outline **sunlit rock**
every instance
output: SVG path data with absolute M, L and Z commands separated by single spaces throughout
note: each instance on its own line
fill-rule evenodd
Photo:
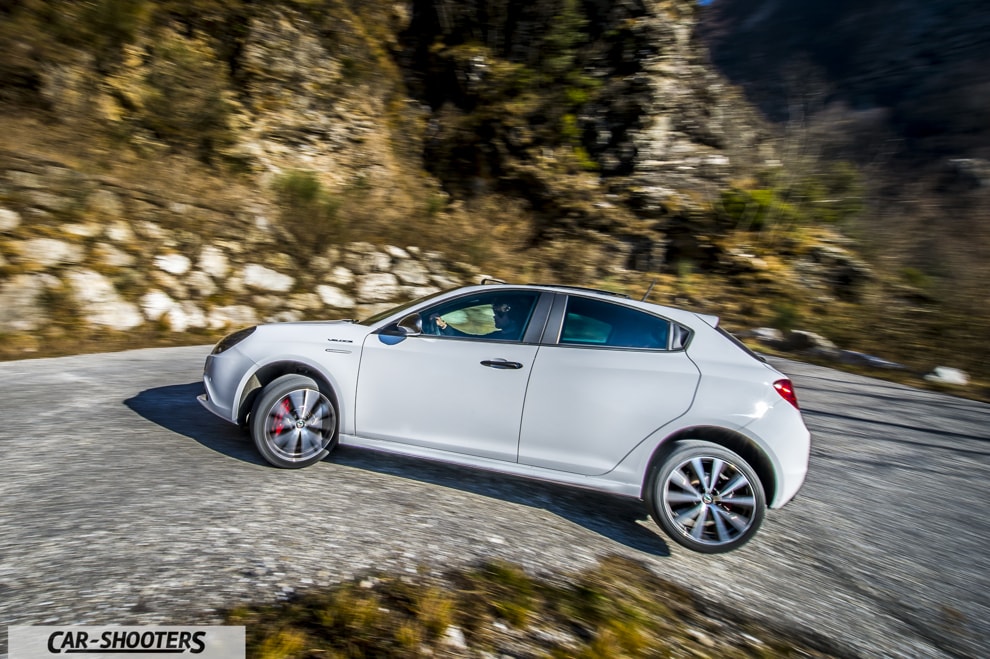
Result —
M 11 231 L 16 228 L 21 224 L 21 217 L 17 212 L 4 208 L 0 208 L 0 232 L 4 232 Z
M 373 273 L 358 277 L 356 284 L 356 297 L 363 303 L 385 302 L 397 299 L 401 294 L 401 289 L 398 278 L 394 274 L 388 273 Z
M 214 329 L 246 327 L 254 325 L 258 323 L 258 317 L 256 311 L 251 307 L 247 305 L 230 305 L 213 308 L 207 314 L 208 328 Z
M 13 243 L 14 249 L 25 263 L 34 266 L 44 268 L 62 265 L 77 264 L 83 261 L 85 253 L 81 246 L 69 242 L 46 238 L 37 238 Z
M 123 300 L 110 280 L 95 271 L 82 269 L 69 272 L 68 279 L 73 297 L 85 320 L 91 324 L 109 327 L 113 329 L 124 330 L 135 328 L 143 323 L 144 319 L 137 305 Z
M 42 297 L 46 287 L 43 277 L 36 275 L 19 274 L 13 277 L 0 286 L 0 332 L 29 331 L 40 329 L 47 321 L 47 313 L 42 304 Z
M 356 303 L 355 299 L 339 288 L 328 285 L 319 285 L 316 290 L 324 305 L 335 308 L 346 309 L 354 307 Z
M 405 284 L 412 285 L 425 285 L 429 283 L 430 279 L 429 273 L 425 266 L 418 262 L 409 260 L 401 260 L 392 268 L 392 272 Z
M 182 275 L 188 272 L 191 266 L 191 260 L 186 256 L 179 254 L 167 254 L 154 257 L 154 265 L 163 271 L 176 275 Z
M 925 376 L 925 380 L 936 383 L 958 386 L 965 386 L 969 384 L 970 380 L 966 372 L 959 369 L 942 366 L 934 368 L 932 372 Z
M 135 240 L 135 234 L 129 225 L 123 221 L 115 221 L 106 226 L 105 233 L 106 237 L 112 241 L 119 243 L 126 243 Z
M 199 269 L 216 279 L 223 279 L 229 273 L 229 260 L 225 253 L 217 247 L 210 245 L 203 248 L 200 254 L 198 264 Z
M 345 265 L 358 274 L 382 273 L 388 271 L 391 267 L 391 259 L 387 254 L 380 251 L 373 245 L 366 243 L 353 243 L 348 246 L 348 250 L 344 258 Z
M 175 306 L 176 302 L 168 294 L 163 291 L 157 290 L 151 290 L 141 297 L 139 304 L 145 316 L 148 320 L 155 321 L 159 320 L 168 310 Z
M 252 263 L 245 266 L 243 270 L 243 280 L 245 285 L 251 288 L 259 290 L 275 292 L 285 292 L 290 291 L 295 282 L 294 278 L 257 264 Z
M 217 290 L 217 285 L 209 275 L 199 269 L 189 274 L 185 279 L 185 283 L 187 287 L 201 297 L 207 297 L 214 294 Z
M 93 249 L 93 255 L 101 265 L 117 268 L 126 268 L 131 267 L 136 263 L 136 258 L 132 255 L 108 243 L 99 243 Z
M 193 303 L 186 301 L 175 305 L 167 311 L 164 317 L 167 323 L 174 332 L 184 332 L 193 328 L 197 329 L 207 327 L 208 323 L 207 317 L 203 310 Z

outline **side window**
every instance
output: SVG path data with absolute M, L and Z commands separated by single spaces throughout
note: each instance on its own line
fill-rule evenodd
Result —
M 625 306 L 581 297 L 569 297 L 560 340 L 560 344 L 579 345 L 588 345 L 623 348 L 658 349 L 667 350 L 671 327 L 670 321 Z
M 488 292 L 456 299 L 425 310 L 421 312 L 424 334 L 474 339 L 520 341 L 524 334 L 537 299 L 537 293 L 497 291 Z

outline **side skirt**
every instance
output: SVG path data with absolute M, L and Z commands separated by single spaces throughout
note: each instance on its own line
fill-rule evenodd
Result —
M 370 449 L 387 453 L 425 459 L 437 462 L 462 466 L 592 490 L 639 499 L 641 487 L 640 483 L 625 483 L 597 476 L 588 476 L 516 463 L 393 442 L 363 438 L 351 435 L 340 434 L 339 439 L 340 445 Z

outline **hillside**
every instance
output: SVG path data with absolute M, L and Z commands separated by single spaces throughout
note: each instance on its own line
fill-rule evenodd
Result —
M 933 213 L 915 213 L 901 239 L 885 244 L 892 208 L 910 207 L 918 197 L 889 194 L 910 159 L 871 161 L 810 117 L 789 123 L 747 100 L 751 85 L 736 86 L 712 64 L 696 29 L 707 13 L 690 0 L 635 3 L 601 0 L 538 0 L 534 2 L 299 0 L 259 3 L 237 0 L 97 0 L 85 3 L 23 0 L 0 4 L 0 331 L 6 358 L 139 344 L 208 341 L 244 321 L 357 315 L 405 296 L 490 273 L 515 281 L 550 279 L 644 294 L 654 281 L 651 298 L 719 314 L 735 330 L 767 325 L 816 330 L 847 348 L 873 352 L 922 373 L 943 362 L 986 379 L 990 357 L 981 339 L 990 321 L 973 303 L 966 272 L 913 263 L 911 237 Z M 975 166 L 959 163 L 942 185 L 965 185 Z M 980 253 L 981 239 L 942 248 Z M 123 315 L 92 313 L 94 305 Z M 731 11 L 718 24 L 732 26 Z
M 984 363 L 989 356 L 978 348 L 990 321 L 983 298 L 990 271 L 990 81 L 985 64 L 990 56 L 990 43 L 985 36 L 990 24 L 990 6 L 980 1 L 869 0 L 864 2 L 813 1 L 794 3 L 765 0 L 719 0 L 706 7 L 698 24 L 698 38 L 709 48 L 713 65 L 745 94 L 784 135 L 794 134 L 793 148 L 816 157 L 853 162 L 865 176 L 867 209 L 847 230 L 873 266 L 909 284 L 932 302 L 891 315 L 888 321 L 919 327 L 918 347 L 944 345 L 975 351 Z M 927 322 L 940 316 L 942 323 Z

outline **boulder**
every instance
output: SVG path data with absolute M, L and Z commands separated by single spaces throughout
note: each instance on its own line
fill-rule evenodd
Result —
M 98 243 L 93 249 L 93 254 L 100 263 L 107 266 L 115 268 L 127 268 L 133 266 L 137 259 L 132 255 L 109 243 Z
M 207 327 L 208 323 L 206 315 L 199 307 L 191 302 L 185 301 L 172 306 L 164 316 L 167 323 L 172 330 L 176 332 L 184 332 L 190 329 Z
M 42 304 L 42 296 L 47 286 L 43 276 L 20 274 L 13 277 L 0 286 L 0 332 L 31 331 L 38 329 L 47 322 L 47 313 Z
M 191 266 L 191 260 L 186 256 L 179 254 L 166 254 L 157 256 L 154 259 L 155 266 L 164 271 L 176 275 L 182 275 L 188 272 Z
M 964 386 L 968 385 L 970 381 L 967 373 L 959 369 L 942 366 L 938 366 L 930 373 L 925 376 L 925 380 L 935 383 L 957 386 Z
M 0 208 L 0 232 L 6 232 L 11 231 L 18 227 L 21 223 L 21 218 L 19 214 L 14 211 L 4 208 Z
M 295 282 L 294 278 L 257 264 L 246 264 L 243 270 L 243 280 L 245 285 L 258 290 L 274 292 L 286 292 L 292 289 Z
M 369 303 L 386 302 L 394 300 L 401 296 L 401 288 L 397 277 L 390 273 L 375 273 L 364 275 L 358 278 L 356 286 L 357 298 L 363 303 Z
M 420 286 L 428 284 L 430 280 L 430 274 L 425 266 L 419 262 L 406 259 L 400 261 L 393 267 L 392 271 L 402 283 L 410 285 L 418 285 Z
M 214 329 L 246 327 L 258 324 L 258 318 L 255 311 L 252 307 L 245 305 L 230 305 L 213 308 L 208 314 L 207 319 L 208 325 L 210 329 Z
M 80 269 L 68 273 L 68 279 L 74 299 L 85 320 L 91 324 L 109 327 L 118 330 L 132 329 L 142 324 L 144 319 L 137 305 L 121 299 L 112 282 L 102 275 L 92 270 Z
M 380 251 L 374 246 L 368 243 L 353 243 L 348 245 L 344 260 L 345 265 L 354 272 L 359 274 L 382 273 L 390 270 L 392 263 L 391 257 L 387 254 Z
M 318 285 L 316 291 L 324 305 L 335 308 L 348 309 L 353 308 L 356 303 L 355 299 L 347 294 L 339 288 L 327 285 Z
M 152 321 L 157 321 L 177 303 L 165 292 L 158 290 L 152 290 L 141 297 L 139 304 L 146 318 Z
M 81 263 L 84 258 L 84 249 L 80 246 L 69 242 L 46 238 L 37 238 L 13 243 L 13 248 L 27 264 L 42 268 Z
M 218 289 L 212 278 L 206 273 L 200 270 L 195 270 L 186 277 L 185 282 L 186 286 L 201 297 L 207 297 L 214 294 Z
M 738 334 L 739 338 L 752 338 L 762 343 L 775 346 L 781 344 L 784 340 L 784 336 L 782 332 L 775 328 L 765 327 L 761 327 L 745 331 Z
M 806 351 L 816 349 L 832 350 L 837 351 L 837 346 L 832 342 L 826 338 L 820 335 L 809 331 L 799 330 L 791 330 L 787 334 L 781 347 L 786 350 L 791 351 Z
M 215 279 L 223 279 L 229 273 L 229 262 L 227 256 L 220 248 L 210 245 L 206 245 L 202 250 L 199 257 L 198 268 Z

